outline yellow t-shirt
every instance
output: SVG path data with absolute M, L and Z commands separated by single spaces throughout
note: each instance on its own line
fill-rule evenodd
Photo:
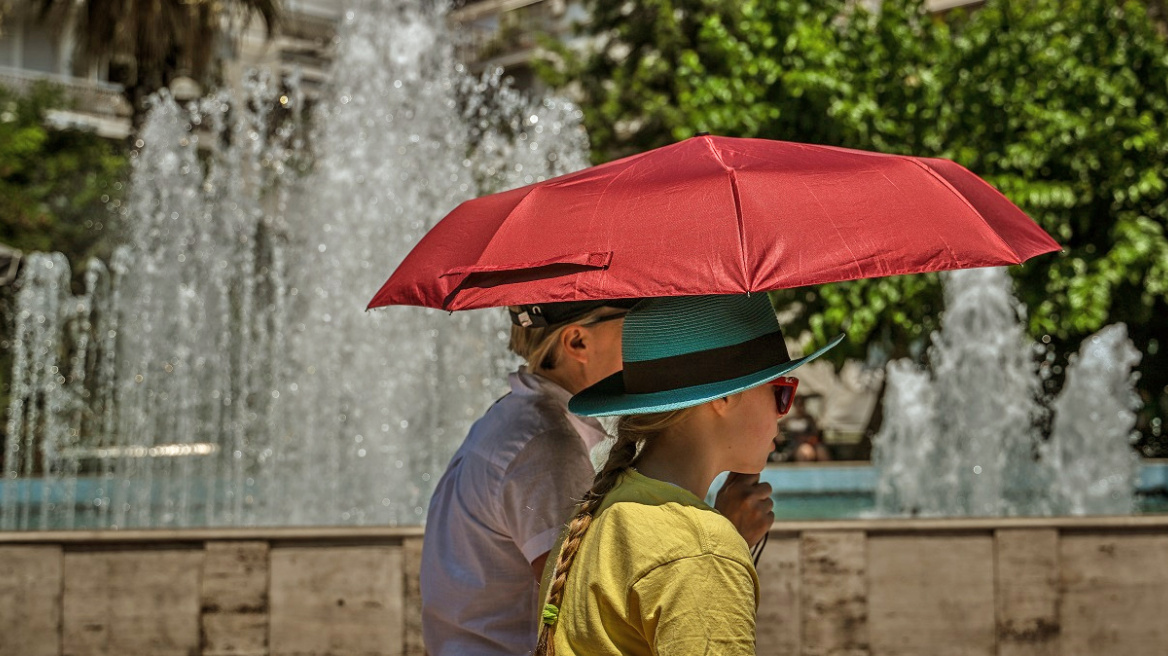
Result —
M 755 654 L 755 620 L 760 588 L 747 545 L 730 521 L 688 491 L 630 470 L 606 497 L 585 536 L 568 576 L 555 633 L 556 656 L 653 655 L 683 656 L 689 654 L 751 655 Z M 545 580 L 540 599 L 547 599 Z

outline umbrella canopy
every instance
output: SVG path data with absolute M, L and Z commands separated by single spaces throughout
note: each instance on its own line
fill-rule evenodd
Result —
M 371 301 L 369 308 L 401 303 L 453 310 L 546 302 L 758 292 L 862 278 L 1020 263 L 1036 255 L 1058 250 L 1059 246 L 1013 203 L 968 170 L 948 160 L 891 155 L 809 144 L 705 135 L 539 183 L 463 202 L 423 237 Z

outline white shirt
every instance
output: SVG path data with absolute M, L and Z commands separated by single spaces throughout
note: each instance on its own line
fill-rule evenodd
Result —
M 518 656 L 533 651 L 537 634 L 538 583 L 529 564 L 550 550 L 580 497 L 589 488 L 595 473 L 588 452 L 607 436 L 598 421 L 573 415 L 566 410 L 570 393 L 550 380 L 521 369 L 509 377 L 511 393 L 500 399 L 474 424 L 437 485 L 427 516 L 421 566 L 422 619 L 425 644 L 430 656 Z

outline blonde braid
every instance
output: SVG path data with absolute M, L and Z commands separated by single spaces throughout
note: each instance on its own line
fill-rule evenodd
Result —
M 669 412 L 621 416 L 617 425 L 617 437 L 604 464 L 594 479 L 593 485 L 583 496 L 572 519 L 568 523 L 567 531 L 550 580 L 537 645 L 533 656 L 555 656 L 554 635 L 568 575 L 583 539 L 605 497 L 616 485 L 622 475 L 634 465 L 641 443 L 668 428 L 680 422 L 688 415 L 691 407 Z

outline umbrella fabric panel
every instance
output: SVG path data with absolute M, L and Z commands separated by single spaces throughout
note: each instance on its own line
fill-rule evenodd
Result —
M 482 264 L 502 265 L 543 260 L 580 252 L 613 252 L 611 267 L 659 284 L 670 284 L 660 273 L 665 272 L 680 283 L 677 290 L 682 296 L 701 292 L 699 286 L 685 287 L 689 279 L 714 276 L 718 283 L 744 289 L 740 239 L 732 193 L 723 170 L 709 161 L 650 161 L 642 159 L 626 166 L 614 176 L 596 175 L 562 184 L 550 183 L 536 188 L 518 205 L 478 260 Z M 621 291 L 622 281 L 612 279 L 605 271 L 582 273 L 569 293 L 612 293 Z M 692 252 L 735 253 L 731 259 L 721 256 L 709 261 L 689 261 L 680 254 L 697 242 L 706 248 Z M 628 297 L 637 296 L 638 288 L 628 288 Z
M 392 304 L 440 307 L 443 300 L 459 281 L 446 279 L 448 271 L 476 265 L 480 254 L 513 208 L 527 195 L 529 188 L 524 187 L 463 202 L 430 230 L 408 254 L 371 302 L 369 307 Z
M 945 185 L 928 173 L 897 170 L 918 168 L 916 162 L 893 159 L 877 169 L 858 168 L 849 173 L 847 184 L 840 184 L 838 176 L 810 170 L 787 176 L 781 188 L 770 183 L 766 172 L 738 174 L 743 191 L 743 212 L 748 229 L 748 255 L 753 267 L 749 276 L 751 290 L 776 289 L 843 280 L 1014 263 L 1021 260 L 962 196 L 934 189 Z
M 613 298 L 640 297 L 644 289 L 654 289 L 662 295 L 700 295 L 711 280 L 738 291 L 747 291 L 741 252 L 742 242 L 735 204 L 725 169 L 711 159 L 645 162 L 635 157 L 509 192 L 505 203 L 491 195 L 463 203 L 431 231 L 414 250 L 429 252 L 427 257 L 408 256 L 371 305 L 376 307 L 391 288 L 397 296 L 393 302 L 459 309 L 491 306 L 500 289 L 533 303 L 594 297 Z M 608 266 L 601 268 L 581 263 L 584 255 L 611 253 Z M 450 275 L 470 269 L 481 272 L 467 276 Z M 622 273 L 616 279 L 607 274 L 613 266 Z M 735 254 L 729 258 L 714 254 L 729 250 Z M 406 279 L 412 282 L 403 294 L 400 287 Z M 425 270 L 420 276 L 398 274 Z M 474 232 L 490 230 L 489 238 Z
M 1038 254 L 1058 249 L 1057 244 L 1010 201 L 967 170 L 952 162 L 795 143 L 703 136 L 515 190 L 467 201 L 450 213 L 410 254 L 370 304 L 416 304 L 453 310 L 536 302 L 755 292 L 860 278 L 1018 263 Z
M 957 192 L 970 201 L 994 231 L 1008 240 L 1010 246 L 1018 257 L 1019 263 L 1037 255 L 1059 250 L 1059 246 L 1047 233 L 996 189 L 961 165 L 948 160 L 933 158 L 919 160 L 927 163 L 931 169 L 946 180 Z

